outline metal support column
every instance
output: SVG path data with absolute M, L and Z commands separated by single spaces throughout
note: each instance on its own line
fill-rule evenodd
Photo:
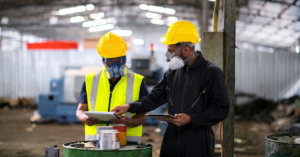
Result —
M 202 19 L 198 21 L 200 22 L 200 21 L 202 22 L 200 26 L 201 26 L 201 30 L 200 35 L 202 39 L 203 37 L 203 33 L 208 31 L 208 8 L 209 10 L 208 0 L 200 0 L 200 3 L 202 3 Z M 200 45 L 202 51 L 203 49 L 203 42 L 200 42 Z
M 208 30 L 208 12 L 209 6 L 208 8 L 209 4 L 208 6 L 208 0 L 203 0 L 202 3 L 202 32 L 207 32 Z
M 223 0 L 223 4 L 224 38 L 224 44 L 223 42 L 224 48 L 223 47 L 224 53 L 224 72 L 226 80 L 230 102 L 231 103 L 230 110 L 228 118 L 225 119 L 223 123 L 223 140 L 225 151 L 226 157 L 234 157 L 234 119 L 235 109 L 234 111 L 235 105 L 235 44 L 236 22 L 236 0 Z

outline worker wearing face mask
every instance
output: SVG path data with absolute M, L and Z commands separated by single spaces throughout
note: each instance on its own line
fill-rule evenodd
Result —
M 151 94 L 135 102 L 115 107 L 112 111 L 119 115 L 127 111 L 134 112 L 147 112 L 153 110 L 163 104 L 168 103 L 168 110 L 169 114 L 175 115 L 176 119 L 166 118 L 168 126 L 163 139 L 160 154 L 161 157 L 214 157 L 214 134 L 211 126 L 218 124 L 228 116 L 230 104 L 223 72 L 215 64 L 210 61 L 205 59 L 200 51 L 195 51 L 195 45 L 201 41 L 196 26 L 190 22 L 186 21 L 178 21 L 170 26 L 165 36 L 161 38 L 161 42 L 166 45 L 168 50 L 166 54 L 169 68 L 164 74 L 162 80 L 152 89 Z
M 102 62 L 105 67 L 101 70 L 87 74 L 82 86 L 78 102 L 77 118 L 85 125 L 85 140 L 87 141 L 96 140 L 96 134 L 97 126 L 106 126 L 111 124 L 106 123 L 102 124 L 99 120 L 91 118 L 84 114 L 84 111 L 95 111 L 108 112 L 116 106 L 136 101 L 144 96 L 148 95 L 147 87 L 144 82 L 144 77 L 129 71 L 126 65 L 126 56 L 127 46 L 123 39 L 119 35 L 109 32 L 100 39 L 97 49 L 99 55 L 103 57 Z M 141 141 L 142 131 L 142 124 L 146 122 L 147 118 L 143 112 L 126 112 L 124 116 L 120 116 L 120 119 L 114 119 L 110 121 L 115 124 L 125 124 L 127 127 L 127 141 L 132 141 L 136 142 Z

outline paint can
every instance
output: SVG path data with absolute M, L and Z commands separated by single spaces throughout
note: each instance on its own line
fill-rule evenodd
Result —
M 118 130 L 114 130 L 115 134 L 116 132 L 116 137 L 115 142 L 116 140 L 115 145 L 116 143 L 116 149 L 119 149 L 120 147 L 120 132 Z
M 100 134 L 102 130 L 113 130 L 114 129 L 113 126 L 98 126 L 97 129 L 97 147 L 100 147 Z
M 108 130 L 108 132 L 115 132 L 116 133 L 116 137 L 115 141 L 116 147 L 114 148 L 119 149 L 120 147 L 120 132 L 119 131 L 114 129 L 115 130 Z
M 119 137 L 120 133 L 116 130 L 103 130 L 102 132 L 101 130 L 100 136 L 101 140 L 100 141 L 100 150 L 104 150 L 119 149 L 120 147 Z
M 120 146 L 126 146 L 126 125 L 122 124 L 114 124 L 113 126 L 116 131 L 117 129 L 120 133 Z

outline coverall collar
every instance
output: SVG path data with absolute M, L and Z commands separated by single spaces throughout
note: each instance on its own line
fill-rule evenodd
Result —
M 197 56 L 198 55 L 196 59 L 190 68 L 191 69 L 197 68 L 201 66 L 203 62 L 204 59 L 201 51 L 196 51 Z

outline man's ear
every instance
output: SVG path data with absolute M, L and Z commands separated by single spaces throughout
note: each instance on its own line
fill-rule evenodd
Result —
M 102 62 L 104 66 L 106 66 L 103 59 L 102 58 Z
M 188 55 L 189 54 L 191 49 L 190 48 L 188 45 L 185 45 L 183 48 L 185 55 Z

